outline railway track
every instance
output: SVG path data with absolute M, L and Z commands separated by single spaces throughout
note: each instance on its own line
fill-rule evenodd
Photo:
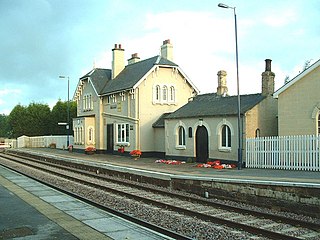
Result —
M 0 155 L 2 157 L 20 164 L 53 174 L 62 178 L 66 178 L 71 181 L 120 196 L 128 198 L 163 209 L 185 216 L 195 217 L 204 221 L 222 225 L 248 232 L 255 235 L 271 239 L 320 239 L 319 224 L 299 220 L 271 214 L 263 213 L 255 211 L 212 202 L 207 200 L 175 193 L 164 190 L 161 190 L 140 185 L 136 183 L 123 182 L 109 177 L 100 175 L 99 169 L 91 169 L 88 171 L 81 169 L 68 166 L 64 166 L 63 161 L 58 161 L 58 165 L 51 158 L 50 162 L 46 159 L 34 159 L 29 156 L 27 157 L 7 155 Z

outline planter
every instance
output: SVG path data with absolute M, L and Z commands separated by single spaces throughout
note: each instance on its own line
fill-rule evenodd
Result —
M 140 158 L 140 155 L 131 155 L 134 160 L 136 160 Z
M 96 153 L 93 151 L 86 151 L 85 154 L 90 155 L 92 155 Z

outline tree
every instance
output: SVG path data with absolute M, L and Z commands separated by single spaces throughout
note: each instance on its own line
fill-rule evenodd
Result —
M 56 104 L 51 111 L 49 106 L 47 104 L 35 103 L 30 103 L 28 107 L 22 106 L 20 104 L 14 107 L 7 119 L 9 127 L 9 133 L 11 133 L 10 137 L 16 138 L 23 135 L 30 136 L 57 135 L 67 135 L 67 131 L 65 126 L 59 126 L 58 123 L 61 122 L 67 122 L 67 102 L 62 102 L 60 99 Z M 69 134 L 73 136 L 72 127 L 72 118 L 76 117 L 77 113 L 77 107 L 76 102 L 70 102 L 70 130 Z M 0 118 L 0 126 L 2 131 L 2 118 Z
M 50 108 L 47 104 L 35 103 L 31 103 L 27 108 L 27 124 L 28 128 L 27 135 L 30 136 L 35 136 L 50 135 L 51 131 L 52 122 L 51 121 L 51 113 Z
M 11 134 L 10 128 L 8 116 L 4 114 L 0 114 L 0 137 L 6 138 L 10 138 L 10 132 Z
M 19 104 L 17 105 L 16 105 L 10 113 L 8 117 L 8 121 L 11 129 L 12 129 L 12 137 L 15 138 L 24 135 L 28 132 L 27 127 L 27 120 L 26 118 L 27 114 L 27 108 Z
M 310 67 L 312 59 L 308 60 L 306 60 L 304 64 L 303 71 L 304 71 Z
M 286 84 L 290 81 L 290 77 L 288 75 L 285 77 L 284 84 Z
M 55 135 L 67 135 L 67 130 L 65 126 L 58 125 L 58 123 L 67 123 L 68 115 L 67 117 L 68 111 L 68 106 L 67 101 L 63 103 L 60 99 L 52 109 L 51 113 L 52 125 L 52 134 Z M 72 124 L 72 119 L 76 117 L 77 115 L 77 106 L 76 102 L 70 102 L 69 108 L 70 114 L 70 120 L 69 118 L 70 126 L 70 135 L 73 135 L 72 130 L 73 129 Z

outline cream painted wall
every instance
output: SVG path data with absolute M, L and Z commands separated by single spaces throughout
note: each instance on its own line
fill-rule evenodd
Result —
M 237 116 L 229 116 L 225 117 L 209 117 L 203 118 L 203 125 L 207 128 L 209 145 L 209 158 L 213 159 L 228 160 L 232 160 L 237 161 L 238 155 L 238 131 L 237 125 L 238 123 Z M 196 157 L 196 131 L 199 124 L 199 118 L 186 118 L 182 119 L 166 119 L 166 156 Z M 245 139 L 255 137 L 255 132 L 258 127 L 260 130 L 261 136 L 272 136 L 277 135 L 277 100 L 269 96 L 246 113 L 245 117 L 241 119 L 244 128 L 243 131 L 243 149 L 245 149 Z M 231 130 L 231 135 L 232 139 L 231 144 L 231 150 L 229 151 L 221 148 L 221 137 L 220 135 L 222 124 L 227 124 Z M 180 125 L 184 127 L 186 132 L 186 149 L 180 150 L 182 149 L 177 148 L 178 136 L 178 128 Z M 189 127 L 192 127 L 192 138 L 188 138 L 188 131 Z M 245 150 L 243 150 L 243 159 L 245 162 Z
M 140 149 L 144 151 L 154 151 L 156 145 L 160 152 L 159 146 L 163 145 L 163 139 L 156 135 L 156 131 L 153 130 L 152 125 L 163 113 L 173 112 L 174 111 L 187 103 L 189 98 L 192 96 L 194 89 L 192 88 L 178 71 L 173 71 L 173 68 L 167 68 L 161 67 L 155 71 L 150 74 L 139 86 L 138 91 L 137 101 L 138 113 L 138 117 L 140 120 Z M 175 98 L 176 100 L 174 104 L 169 104 L 165 103 L 161 104 L 153 102 L 153 95 L 154 89 L 157 84 L 170 86 L 174 86 L 175 90 Z M 162 152 L 166 151 L 162 148 Z
M 209 158 L 213 159 L 228 160 L 237 160 L 237 150 L 238 146 L 237 141 L 238 140 L 237 133 L 237 116 L 225 118 L 221 117 L 212 118 L 212 117 L 203 118 L 202 125 L 205 126 L 208 132 Z M 197 128 L 200 123 L 198 118 L 186 118 L 182 119 L 170 119 L 166 120 L 166 156 L 196 157 L 196 134 Z M 220 149 L 221 141 L 220 131 L 223 124 L 227 124 L 230 128 L 232 137 L 231 144 L 231 150 L 229 151 L 224 150 Z M 178 136 L 178 128 L 180 125 L 185 127 L 186 133 L 186 149 L 182 150 L 177 148 Z M 189 138 L 188 133 L 189 127 L 192 127 L 192 138 Z
M 315 111 L 320 105 L 320 66 L 302 78 L 279 95 L 278 100 L 279 110 L 279 135 L 285 136 L 286 135 L 312 135 L 317 134 L 317 119 L 314 115 Z

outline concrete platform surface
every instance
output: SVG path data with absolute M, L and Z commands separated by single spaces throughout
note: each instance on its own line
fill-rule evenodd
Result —
M 95 239 L 119 239 L 142 239 L 146 240 L 165 239 L 172 239 L 135 224 L 99 209 L 81 201 L 19 174 L 13 172 L 1 166 L 0 167 L 0 239 L 32 240 L 39 239 L 57 239 L 61 240 L 86 239 L 90 240 Z
M 133 160 L 128 153 L 123 155 L 101 154 L 87 155 L 83 153 L 69 152 L 64 150 L 45 148 L 30 148 L 26 149 L 18 149 L 21 151 L 28 151 L 35 152 L 46 155 L 53 155 L 74 161 L 80 160 L 90 164 L 99 165 L 109 168 L 132 172 L 137 172 L 135 173 L 166 178 L 197 178 L 227 181 L 252 182 L 256 182 L 260 184 L 265 182 L 269 183 L 280 184 L 311 186 L 320 188 L 320 172 L 305 171 L 287 170 L 259 169 L 243 168 L 242 170 L 234 169 L 224 169 L 220 170 L 211 168 L 200 168 L 196 167 L 197 163 L 186 163 L 178 165 L 171 165 L 160 163 L 154 163 L 158 158 L 141 158 L 137 160 Z

